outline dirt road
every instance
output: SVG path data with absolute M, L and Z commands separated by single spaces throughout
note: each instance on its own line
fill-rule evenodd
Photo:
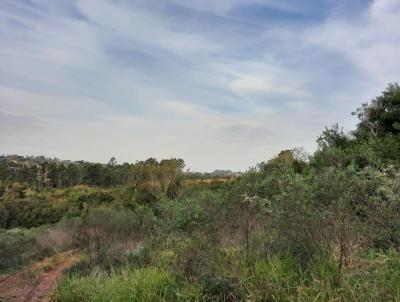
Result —
M 25 269 L 12 274 L 0 276 L 0 302 L 29 302 L 48 301 L 48 296 L 55 288 L 57 284 L 61 279 L 65 270 L 67 269 L 79 259 L 79 255 L 71 251 L 60 253 L 53 257 L 47 258 Z

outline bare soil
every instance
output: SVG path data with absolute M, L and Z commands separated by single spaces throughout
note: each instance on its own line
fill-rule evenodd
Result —
M 0 275 L 0 302 L 28 302 L 49 301 L 49 295 L 56 287 L 58 283 L 62 278 L 65 271 L 79 259 L 79 254 L 73 251 L 67 251 L 45 259 L 13 274 L 4 275 Z

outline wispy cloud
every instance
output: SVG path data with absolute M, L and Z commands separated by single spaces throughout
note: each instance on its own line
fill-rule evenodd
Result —
M 337 17 L 332 19 L 328 19 L 326 22 L 307 32 L 310 43 L 329 50 L 339 53 L 351 64 L 361 72 L 366 72 L 371 76 L 377 77 L 382 77 L 384 81 L 389 80 L 387 76 L 397 77 L 400 66 L 400 62 L 396 59 L 400 51 L 400 33 L 397 29 L 399 25 L 400 11 L 400 2 L 396 0 L 382 0 L 378 1 L 374 1 L 365 11 L 361 12 L 360 17 L 350 19 Z
M 301 145 L 312 151 L 316 135 L 326 126 L 337 121 L 349 127 L 355 124 L 348 112 L 383 89 L 387 82 L 400 80 L 400 67 L 397 57 L 400 52 L 400 37 L 397 29 L 400 16 L 400 6 L 397 0 L 314 1 L 208 0 L 169 1 L 53 0 L 3 0 L 0 4 L 0 139 L 8 143 L 1 146 L 0 153 L 43 154 L 67 158 L 105 161 L 114 154 L 122 161 L 133 161 L 151 156 L 163 157 L 182 156 L 191 168 L 203 170 L 217 168 L 243 169 L 273 155 L 281 149 Z
M 311 95 L 306 89 L 305 84 L 301 79 L 289 83 L 284 81 L 285 77 L 277 77 L 276 75 L 272 76 L 267 74 L 246 74 L 239 77 L 239 78 L 230 83 L 230 87 L 234 92 L 240 95 L 253 95 L 251 94 L 259 95 L 288 96 L 286 97 L 303 98 Z
M 41 130 L 41 122 L 36 117 L 32 116 L 19 114 L 15 114 L 7 112 L 0 111 L 0 135 L 7 135 L 11 136 L 21 134 L 28 132 L 31 134 Z

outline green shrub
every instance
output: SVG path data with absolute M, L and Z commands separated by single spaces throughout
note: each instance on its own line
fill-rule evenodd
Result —
M 217 277 L 205 276 L 201 279 L 202 293 L 202 300 L 207 302 L 216 301 L 223 301 L 230 302 L 239 301 L 243 301 L 244 297 L 243 292 L 240 287 L 238 279 L 232 278 L 225 278 Z
M 41 247 L 36 240 L 39 230 L 35 229 L 30 230 L 22 229 L 14 229 L 10 230 L 0 230 L 0 271 L 12 270 L 26 264 L 30 263 L 30 261 L 36 260 L 50 254 L 50 250 Z

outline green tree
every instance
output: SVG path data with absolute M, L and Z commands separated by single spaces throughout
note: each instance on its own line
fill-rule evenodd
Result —
M 86 166 L 84 170 L 83 179 L 83 183 L 90 185 L 98 186 L 102 185 L 103 175 L 103 168 L 101 164 L 86 164 Z
M 360 121 L 355 134 L 359 136 L 365 136 L 370 135 L 375 138 L 381 137 L 386 134 L 394 134 L 396 135 L 400 133 L 400 86 L 396 83 L 389 84 L 385 91 L 379 96 L 375 98 L 369 103 L 365 103 L 354 112 L 352 114 L 357 116 Z

